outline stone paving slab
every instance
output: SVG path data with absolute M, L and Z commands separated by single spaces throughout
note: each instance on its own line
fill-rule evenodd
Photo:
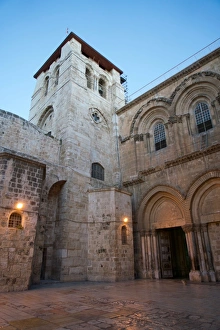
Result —
M 117 330 L 135 330 L 139 329 L 158 330 L 220 330 L 220 283 L 212 284 L 196 284 L 183 282 L 176 280 L 137 280 L 128 282 L 106 283 L 81 282 L 67 283 L 50 283 L 33 286 L 29 291 L 0 293 L 0 330 L 23 330 L 27 329 L 44 330 L 79 330 L 83 329 L 94 330 L 102 329 Z

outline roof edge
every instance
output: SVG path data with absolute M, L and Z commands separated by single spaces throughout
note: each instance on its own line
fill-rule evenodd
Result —
M 34 75 L 33 78 L 37 79 L 39 75 L 43 72 L 47 71 L 52 63 L 58 59 L 61 55 L 61 50 L 64 45 L 69 41 L 74 38 L 77 41 L 82 45 L 82 53 L 88 57 L 92 58 L 95 62 L 97 62 L 100 66 L 108 71 L 110 71 L 114 68 L 120 75 L 124 72 L 116 66 L 87 43 L 71 31 L 69 34 L 53 53 L 48 59 Z
M 142 94 L 116 111 L 117 115 L 127 110 L 136 104 L 147 98 L 156 92 L 157 92 L 165 88 L 171 84 L 178 79 L 180 79 L 185 76 L 185 75 L 190 74 L 197 69 L 201 68 L 204 65 L 210 61 L 220 56 L 220 47 L 218 47 L 218 48 L 186 67 L 185 68 L 161 83 L 155 86 L 146 92 Z

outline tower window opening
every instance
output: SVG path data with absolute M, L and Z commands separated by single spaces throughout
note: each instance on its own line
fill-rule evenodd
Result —
M 98 91 L 100 95 L 101 96 L 105 98 L 106 98 L 106 85 L 104 80 L 100 78 L 99 80 L 98 87 Z
M 55 80 L 54 85 L 57 86 L 59 81 L 59 67 L 58 67 L 55 72 Z
M 48 75 L 45 79 L 45 97 L 48 93 L 49 85 L 49 79 Z
M 87 87 L 91 89 L 92 89 L 92 77 L 91 72 L 87 67 L 86 69 L 85 75 L 86 77 L 87 83 Z

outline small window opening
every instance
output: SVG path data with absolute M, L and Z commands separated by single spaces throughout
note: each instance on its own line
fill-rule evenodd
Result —
M 121 237 L 122 245 L 128 244 L 127 243 L 127 227 L 126 226 L 122 226 L 121 231 Z
M 103 79 L 99 79 L 98 90 L 98 91 L 100 95 L 101 96 L 105 98 L 106 98 L 106 85 L 104 80 Z
M 91 176 L 94 178 L 104 181 L 104 168 L 98 163 L 93 163 L 92 166 L 92 171 Z
M 92 89 L 92 76 L 90 71 L 87 67 L 86 69 L 85 76 L 86 76 L 87 82 L 87 87 L 91 89 Z
M 20 214 L 15 212 L 11 214 L 9 220 L 8 227 L 12 228 L 16 228 L 20 226 L 21 226 L 22 222 L 22 218 Z
M 165 129 L 163 124 L 162 123 L 158 123 L 155 127 L 154 129 L 154 133 L 155 149 L 156 151 L 166 147 L 167 146 L 166 142 Z
M 200 103 L 196 106 L 195 110 L 196 126 L 197 124 L 198 133 L 206 132 L 207 131 L 213 127 L 212 124 L 209 108 L 207 104 L 205 103 Z

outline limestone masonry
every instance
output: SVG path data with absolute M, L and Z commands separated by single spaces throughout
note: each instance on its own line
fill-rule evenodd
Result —
M 220 133 L 220 52 L 219 48 L 129 103 L 125 102 L 123 72 L 80 38 L 71 32 L 34 76 L 36 80 L 28 121 L 0 109 L 0 291 L 15 291 L 28 289 L 31 284 L 36 284 L 43 280 L 72 281 L 117 281 L 138 278 L 188 278 L 192 281 L 220 282 Z

